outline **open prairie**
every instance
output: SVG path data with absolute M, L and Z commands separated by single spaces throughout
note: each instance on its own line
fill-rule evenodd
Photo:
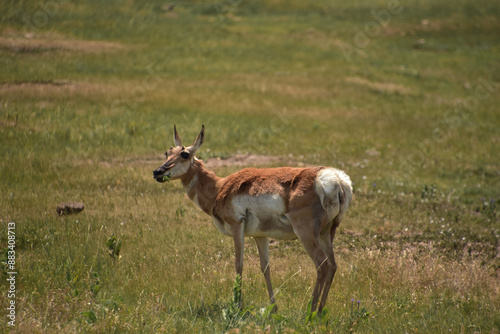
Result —
M 500 196 L 500 2 L 485 0 L 290 1 L 270 0 L 178 1 L 21 0 L 0 2 L 0 331 L 23 333 L 500 333 Z M 204 123 L 206 140 L 197 155 L 221 177 L 248 166 L 332 166 L 343 170 L 352 178 L 355 198 L 333 241 L 338 266 L 323 317 L 306 312 L 317 272 L 299 241 L 272 241 L 270 245 L 271 275 L 280 311 L 272 315 L 254 241 L 247 240 L 244 257 L 243 310 L 235 307 L 234 243 L 215 228 L 210 218 L 189 201 L 179 181 L 158 184 L 151 173 L 164 161 L 164 153 L 173 143 L 173 124 L 187 144 L 194 140 Z M 55 207 L 66 201 L 81 202 L 86 206 L 80 214 L 59 216 Z

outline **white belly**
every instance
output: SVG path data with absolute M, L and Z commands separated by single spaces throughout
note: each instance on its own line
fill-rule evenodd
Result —
M 238 220 L 245 223 L 245 236 L 254 237 L 270 237 L 276 239 L 283 239 L 288 240 L 296 238 L 289 220 L 286 216 L 286 208 L 283 199 L 277 195 L 270 194 L 258 196 L 243 195 L 237 196 L 232 200 L 232 206 Z

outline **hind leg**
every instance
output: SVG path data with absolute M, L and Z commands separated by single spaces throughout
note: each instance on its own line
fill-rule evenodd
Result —
M 332 242 L 334 237 L 337 225 L 333 225 L 331 229 L 326 233 L 320 234 L 319 239 L 319 243 L 321 248 L 323 252 L 326 256 L 326 260 L 328 263 L 327 270 L 322 293 L 321 299 L 318 310 L 318 314 L 322 314 L 321 313 L 326 303 L 330 288 L 332 284 L 335 273 L 336 273 L 337 267 L 333 250 L 333 246 Z
M 320 218 L 315 218 L 311 208 L 306 208 L 292 213 L 288 216 L 292 224 L 295 233 L 300 240 L 315 266 L 317 271 L 317 277 L 312 296 L 311 309 L 312 313 L 316 310 L 326 284 L 332 270 L 330 263 L 327 256 L 321 246 L 320 236 L 320 232 L 322 224 Z

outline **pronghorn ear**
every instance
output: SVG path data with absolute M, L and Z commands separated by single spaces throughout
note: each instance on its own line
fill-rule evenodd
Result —
M 176 129 L 176 125 L 174 125 L 174 140 L 175 146 L 182 146 L 182 143 L 179 135 Z
M 202 127 L 202 128 L 200 133 L 196 139 L 193 144 L 189 149 L 190 153 L 194 154 L 200 147 L 203 143 L 204 139 L 204 134 L 205 128 L 203 124 Z

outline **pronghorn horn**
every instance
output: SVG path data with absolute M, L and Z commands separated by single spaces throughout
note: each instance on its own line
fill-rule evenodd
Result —
M 174 142 L 176 146 L 182 146 L 182 143 L 179 135 L 176 128 L 176 125 L 174 125 Z

